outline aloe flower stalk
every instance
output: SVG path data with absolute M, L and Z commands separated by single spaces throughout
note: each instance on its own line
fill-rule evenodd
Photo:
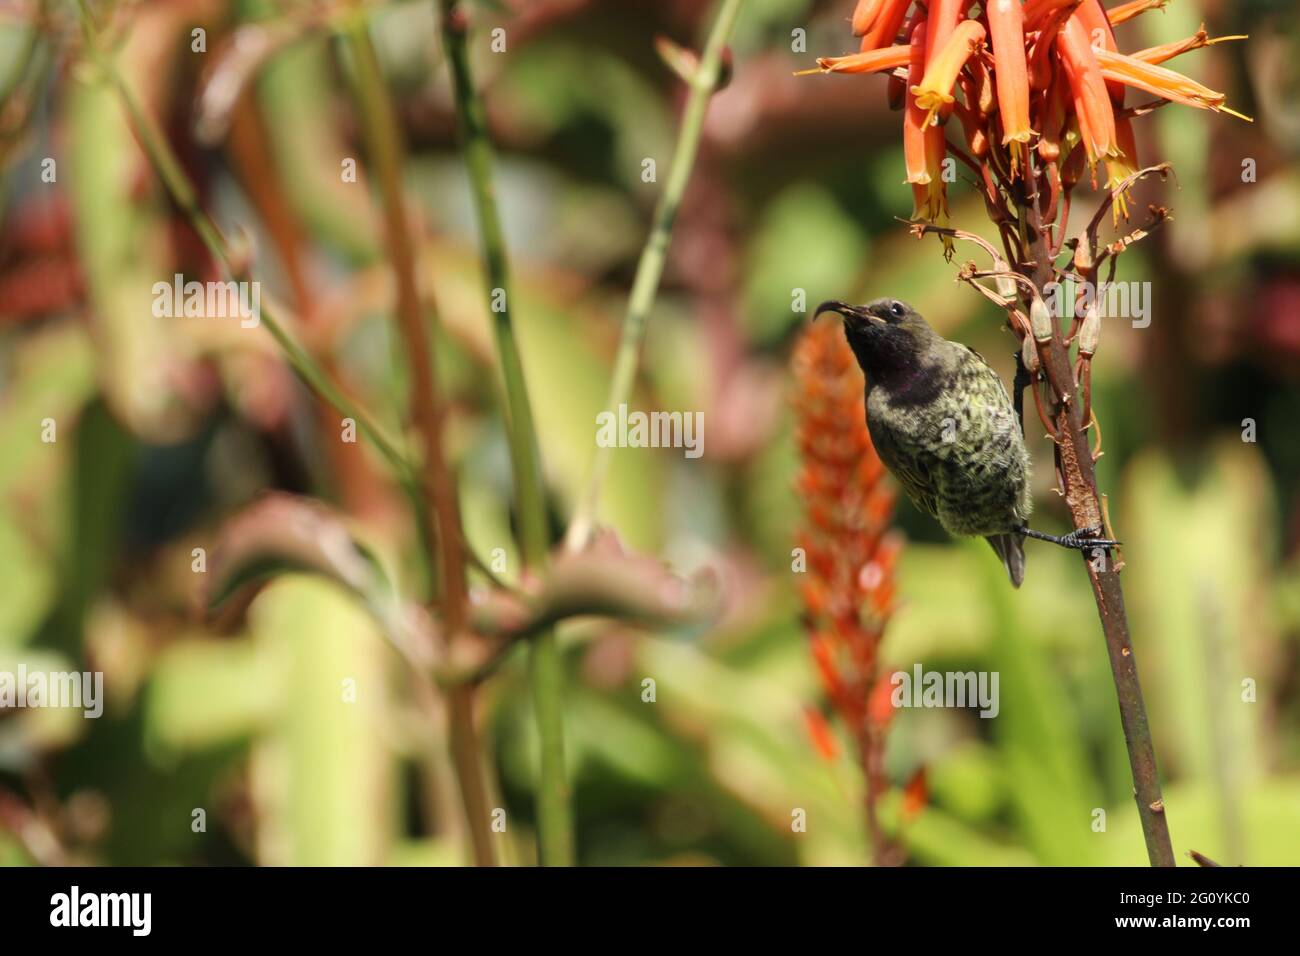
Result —
M 1126 193 L 1140 177 L 1167 172 L 1167 166 L 1140 168 L 1133 125 L 1136 114 L 1123 108 L 1126 89 L 1132 86 L 1168 101 L 1247 119 L 1226 106 L 1226 96 L 1159 64 L 1183 53 L 1236 37 L 1210 40 L 1203 30 L 1185 40 L 1128 54 L 1120 52 L 1112 27 L 1165 4 L 1166 0 L 1138 0 L 1106 10 L 1098 0 L 987 0 L 935 0 L 916 4 L 859 2 L 853 26 L 863 35 L 862 51 L 880 51 L 873 57 L 821 59 L 819 73 L 888 72 L 892 105 L 903 57 L 897 30 L 904 23 L 908 43 L 906 84 L 902 84 L 904 164 L 915 203 L 913 231 L 938 234 L 950 258 L 955 240 L 976 242 L 992 260 L 991 270 L 966 265 L 959 276 L 1006 310 L 1008 324 L 1022 340 L 1022 355 L 1032 384 L 1035 410 L 1054 445 L 1060 491 L 1077 531 L 1108 525 L 1093 467 L 1101 433 L 1090 398 L 1090 370 L 1097 346 L 1096 325 L 1085 322 L 1067 337 L 1049 321 L 1040 337 L 1026 334 L 1047 287 L 1066 275 L 1056 264 L 1069 239 L 1075 246 L 1071 273 L 1094 285 L 1105 259 L 1117 256 L 1168 218 L 1168 209 L 1151 206 L 1152 222 L 1109 244 L 1100 243 L 1098 233 L 1107 205 L 1100 207 L 1081 234 L 1070 231 L 1071 195 L 1087 169 L 1096 184 L 1096 165 L 1104 163 L 1113 222 L 1129 216 Z M 1152 866 L 1174 864 L 1152 741 L 1134 659 L 1119 578 L 1119 566 L 1088 566 L 1087 574 L 1098 610 L 1115 683 L 1144 840 Z M 1001 248 L 970 232 L 948 228 L 947 192 L 939 170 L 949 154 L 970 168 Z M 993 278 L 996 290 L 982 283 Z

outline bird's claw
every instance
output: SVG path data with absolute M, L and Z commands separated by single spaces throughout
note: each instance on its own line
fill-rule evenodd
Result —
M 1064 547 L 1081 550 L 1087 550 L 1094 547 L 1110 548 L 1120 546 L 1120 541 L 1098 537 L 1103 531 L 1102 526 L 1094 526 L 1083 529 L 1078 529 L 1063 536 L 1059 543 Z
M 1094 548 L 1110 548 L 1119 546 L 1120 542 L 1115 540 L 1097 537 L 1103 530 L 1101 526 L 1094 526 L 1089 528 L 1077 529 L 1065 535 L 1058 536 L 1032 530 L 1027 527 L 1018 530 L 1024 536 L 1053 543 L 1068 549 L 1084 551 Z

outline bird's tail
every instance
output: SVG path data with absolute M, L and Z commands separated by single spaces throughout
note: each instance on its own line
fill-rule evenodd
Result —
M 1013 587 L 1019 588 L 1023 580 L 1025 563 L 1023 536 L 1013 533 L 1000 534 L 987 536 L 986 539 L 1003 562 L 1006 568 Z

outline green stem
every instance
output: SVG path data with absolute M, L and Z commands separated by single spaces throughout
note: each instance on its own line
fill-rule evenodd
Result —
M 486 125 L 484 104 L 473 83 L 467 48 L 466 19 L 456 0 L 440 0 L 443 37 L 453 85 L 462 148 L 479 227 L 487 295 L 505 394 L 505 414 L 515 487 L 521 551 L 525 567 L 539 568 L 546 563 L 549 547 L 548 523 L 537 438 L 511 312 L 513 303 L 508 258 L 496 202 L 492 171 L 492 150 Z M 562 662 L 553 629 L 539 634 L 530 645 L 529 671 L 541 747 L 538 797 L 539 856 L 543 865 L 567 866 L 573 863 L 573 839 L 567 775 L 564 760 L 562 695 L 563 683 Z
M 355 93 L 370 159 L 381 194 L 388 251 L 397 291 L 396 323 L 411 372 L 410 417 L 421 440 L 423 471 L 420 481 L 423 507 L 418 514 L 424 542 L 436 544 L 438 557 L 435 588 L 442 617 L 444 638 L 449 646 L 463 636 L 469 611 L 462 528 L 456 483 L 443 449 L 445 414 L 436 368 L 437 316 L 430 309 L 428 324 L 419 298 L 415 255 L 406 214 L 402 177 L 404 144 L 366 21 L 357 19 L 346 29 L 345 38 L 353 60 Z M 478 738 L 474 722 L 474 687 L 469 684 L 448 688 L 444 696 L 457 780 L 476 863 L 481 866 L 495 865 L 491 827 Z
M 625 315 L 606 408 L 611 411 L 628 402 L 634 382 L 648 315 L 653 307 L 664 267 L 675 219 L 692 172 L 710 99 L 718 86 L 723 52 L 737 18 L 742 0 L 722 0 L 703 53 L 690 81 L 690 90 L 664 190 L 656 204 L 650 231 L 640 257 Z M 602 487 L 609 467 L 611 448 L 598 445 L 587 486 L 566 534 L 566 545 L 576 551 L 585 545 L 591 534 Z

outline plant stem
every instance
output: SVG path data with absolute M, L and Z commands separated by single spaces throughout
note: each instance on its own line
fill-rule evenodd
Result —
M 1175 866 L 1175 860 L 1169 834 L 1151 734 L 1133 652 L 1119 575 L 1109 558 L 1101 562 L 1090 561 L 1085 551 L 1084 558 L 1106 642 L 1134 784 L 1135 797 L 1151 866 Z M 1042 369 L 1057 397 L 1055 423 L 1060 440 L 1057 445 L 1059 470 L 1065 483 L 1064 496 L 1076 529 L 1103 526 L 1104 520 L 1096 483 L 1093 458 L 1077 398 L 1074 375 L 1059 327 L 1054 324 L 1052 340 L 1038 345 Z M 1031 237 L 1034 258 L 1032 278 L 1040 293 L 1058 277 L 1047 246 L 1037 191 L 1026 200 L 1020 212 L 1021 229 Z
M 526 569 L 544 566 L 549 548 L 548 522 L 536 432 L 511 313 L 513 302 L 507 253 L 496 204 L 492 172 L 492 154 L 483 102 L 474 86 L 468 56 L 466 19 L 456 0 L 439 0 L 443 37 L 450 68 L 462 147 L 479 227 L 487 296 L 505 391 L 505 414 L 515 488 L 521 554 Z M 562 694 L 563 684 L 562 662 L 553 629 L 534 637 L 530 647 L 529 671 L 541 747 L 538 798 L 539 857 L 543 865 L 572 865 L 573 841 L 567 775 L 564 760 Z
M 625 314 L 606 406 L 606 410 L 615 411 L 630 399 L 649 313 L 653 307 L 665 264 L 674 222 L 693 169 L 709 102 L 718 85 L 723 52 L 737 18 L 742 0 L 722 0 L 708 37 L 704 51 L 691 77 L 690 89 L 664 190 L 656 203 L 650 231 L 640 256 Z M 588 483 L 566 534 L 566 546 L 572 550 L 579 550 L 586 544 L 592 532 L 602 487 L 609 467 L 611 448 L 597 445 Z
M 437 601 L 441 609 L 444 639 L 449 646 L 463 635 L 469 612 L 462 529 L 456 485 L 443 449 L 445 414 L 436 368 L 437 317 L 432 311 L 426 328 L 416 277 L 416 260 L 405 209 L 402 180 L 403 148 L 400 131 L 366 22 L 358 19 L 344 34 L 353 59 L 357 107 L 363 121 L 366 143 L 382 199 L 387 244 L 395 282 L 397 325 L 411 370 L 410 415 L 421 444 L 423 468 L 420 484 L 425 505 L 419 512 L 425 542 L 436 542 L 438 550 Z M 474 723 L 474 685 L 462 684 L 447 688 L 444 696 L 459 787 L 476 863 L 481 866 L 495 865 L 480 747 Z

